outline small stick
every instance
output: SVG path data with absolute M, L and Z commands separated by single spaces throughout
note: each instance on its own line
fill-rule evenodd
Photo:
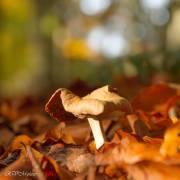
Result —
M 88 118 L 88 121 L 90 125 L 94 139 L 95 139 L 96 149 L 98 149 L 103 145 L 105 141 L 105 137 L 103 131 L 103 129 L 102 129 L 100 121 L 94 118 Z

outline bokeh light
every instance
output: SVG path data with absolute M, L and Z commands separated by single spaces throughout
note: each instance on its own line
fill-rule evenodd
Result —
M 128 49 L 127 40 L 119 33 L 114 32 L 110 33 L 107 33 L 106 36 L 104 36 L 102 43 L 102 52 L 106 57 L 113 58 L 119 57 L 125 55 L 127 53 Z
M 99 26 L 94 28 L 89 32 L 87 39 L 87 43 L 90 48 L 95 52 L 99 52 L 98 53 L 102 50 L 101 49 L 102 40 L 106 34 L 105 29 Z
M 143 6 L 144 7 L 148 9 L 158 9 L 162 8 L 166 6 L 170 3 L 170 0 L 141 0 L 141 2 Z
M 111 2 L 111 0 L 81 0 L 80 3 L 80 7 L 83 13 L 87 15 L 95 15 L 103 12 L 110 6 Z
M 100 53 L 109 58 L 114 58 L 119 57 L 125 55 L 128 51 L 128 43 L 127 41 L 121 33 L 116 31 L 110 31 L 105 28 L 101 27 L 94 27 L 89 33 L 87 39 L 87 43 L 90 48 L 94 51 L 98 53 Z
M 152 10 L 152 12 L 150 14 L 150 19 L 153 24 L 158 26 L 162 26 L 164 25 L 168 22 L 169 18 L 170 14 L 169 16 L 169 12 L 166 8 L 162 8 L 158 10 Z

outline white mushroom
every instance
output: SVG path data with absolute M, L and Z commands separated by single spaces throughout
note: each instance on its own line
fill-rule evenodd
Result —
M 88 119 L 93 135 L 93 136 L 95 140 L 97 150 L 98 149 L 103 145 L 105 141 L 105 137 L 101 125 L 101 119 L 115 112 L 120 112 L 131 113 L 132 111 L 130 103 L 124 98 L 120 96 L 119 95 L 115 89 L 107 85 L 107 86 L 102 87 L 95 90 L 89 94 L 83 97 L 80 97 L 76 95 L 67 89 L 63 88 L 59 89 L 61 101 L 64 108 L 66 112 L 72 113 L 75 116 L 79 118 Z

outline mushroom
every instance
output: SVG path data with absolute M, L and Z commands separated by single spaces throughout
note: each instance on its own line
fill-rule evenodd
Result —
M 108 85 L 105 86 L 97 89 L 93 91 L 89 94 L 83 97 L 80 97 L 76 95 L 69 90 L 64 88 L 60 88 L 57 92 L 59 92 L 59 93 L 63 107 L 65 111 L 70 113 L 79 118 L 87 119 L 91 128 L 93 136 L 95 140 L 96 148 L 98 149 L 104 144 L 105 140 L 105 138 L 103 130 L 101 124 L 101 120 L 104 118 L 109 116 L 118 112 L 122 113 L 131 113 L 132 109 L 130 104 L 126 99 L 122 97 L 118 94 L 116 89 L 113 88 Z M 50 112 L 49 107 L 47 103 L 46 107 L 46 111 Z

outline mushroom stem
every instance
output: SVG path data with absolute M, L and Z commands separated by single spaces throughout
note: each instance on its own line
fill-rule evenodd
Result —
M 101 124 L 101 123 L 98 119 L 92 118 L 88 118 L 88 121 L 90 125 L 94 139 L 95 139 L 96 149 L 98 149 L 104 144 L 105 140 L 105 138 Z

